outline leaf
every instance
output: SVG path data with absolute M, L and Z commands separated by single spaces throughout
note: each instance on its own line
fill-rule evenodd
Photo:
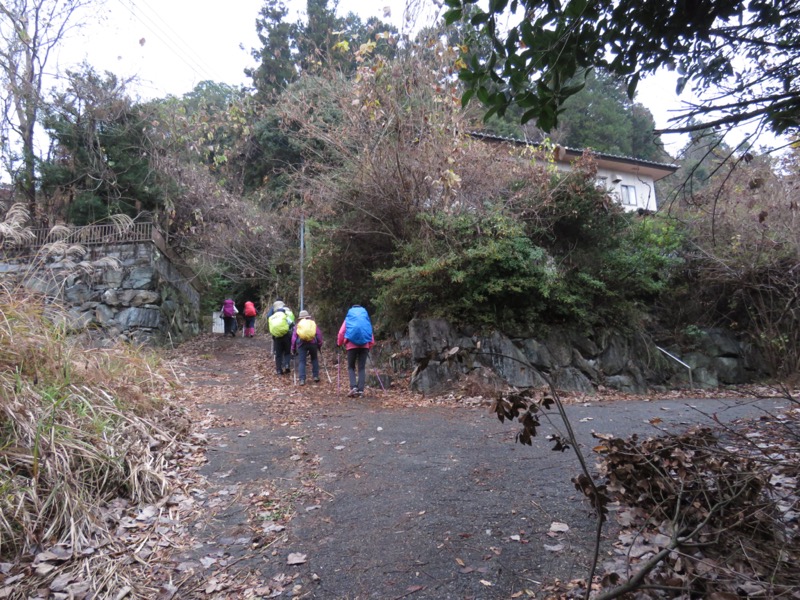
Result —
M 571 19 L 577 19 L 581 17 L 587 6 L 589 0 L 571 0 L 568 4 L 564 11 L 564 17 Z
M 552 522 L 549 531 L 557 533 L 563 533 L 567 532 L 571 528 L 566 524 L 561 522 Z
M 35 568 L 35 573 L 40 576 L 45 576 L 56 568 L 56 565 L 48 563 L 41 563 Z
M 300 553 L 289 553 L 287 560 L 287 565 L 295 565 L 304 564 L 307 559 L 307 555 Z
M 458 21 L 462 18 L 463 12 L 461 8 L 457 8 L 446 11 L 443 16 L 446 25 L 450 25 Z

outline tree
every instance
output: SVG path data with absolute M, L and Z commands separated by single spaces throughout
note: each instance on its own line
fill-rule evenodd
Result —
M 324 66 L 337 68 L 348 74 L 355 72 L 356 66 L 350 47 L 358 48 L 363 43 L 376 43 L 376 53 L 391 57 L 395 46 L 384 41 L 396 33 L 396 28 L 372 17 L 365 23 L 353 12 L 342 18 L 337 16 L 334 7 L 328 7 L 329 0 L 307 0 L 306 21 L 287 22 L 288 10 L 283 0 L 266 0 L 256 21 L 257 33 L 263 48 L 253 51 L 253 57 L 260 62 L 259 66 L 246 72 L 253 80 L 253 84 L 262 99 L 274 100 L 275 96 L 302 73 L 314 73 Z
M 288 11 L 285 4 L 282 0 L 266 0 L 256 21 L 257 34 L 262 45 L 261 49 L 252 51 L 253 56 L 259 63 L 258 67 L 246 71 L 247 75 L 253 79 L 253 85 L 261 96 L 268 97 L 283 89 L 286 85 L 296 77 L 297 73 L 293 55 L 294 51 L 293 41 L 295 34 L 296 25 L 285 21 Z
M 27 200 L 32 219 L 36 219 L 38 213 L 36 199 L 36 172 L 35 129 L 42 103 L 42 92 L 45 70 L 52 52 L 64 37 L 73 24 L 80 9 L 90 4 L 95 0 L 1 0 L 0 5 L 0 73 L 5 91 L 2 99 L 3 115 L 3 128 L 18 137 L 21 148 L 21 168 L 17 168 L 10 136 L 2 135 L 2 152 L 9 160 L 7 167 Z
M 599 70 L 587 74 L 585 78 L 586 85 L 582 90 L 565 101 L 562 122 L 565 133 L 561 143 L 574 148 L 591 148 L 597 151 L 652 160 L 664 160 L 665 152 L 660 147 L 660 140 L 654 132 L 654 120 L 649 110 L 640 104 L 631 101 L 627 96 L 624 84 L 617 78 Z
M 639 80 L 665 66 L 679 71 L 678 94 L 688 85 L 708 101 L 690 106 L 667 131 L 688 132 L 709 127 L 729 127 L 753 122 L 778 134 L 792 134 L 800 130 L 800 89 L 796 83 L 800 64 L 800 2 L 796 0 L 699 0 L 695 2 L 665 2 L 658 0 L 568 0 L 561 2 L 534 0 L 498 0 L 489 3 L 489 10 L 478 9 L 469 21 L 476 30 L 492 38 L 492 54 L 485 60 L 468 49 L 460 75 L 467 87 L 462 99 L 465 104 L 475 95 L 488 107 L 487 115 L 503 114 L 514 102 L 524 108 L 523 122 L 534 119 L 547 131 L 556 125 L 565 100 L 579 91 L 584 83 L 574 83 L 574 77 L 588 69 L 601 68 L 625 79 L 628 96 L 633 99 Z M 473 11 L 474 0 L 445 0 L 450 8 L 445 15 L 446 22 L 458 21 L 467 9 Z M 509 26 L 504 23 L 521 8 L 522 16 Z
M 61 216 L 67 215 L 73 223 L 86 224 L 120 212 L 134 217 L 142 210 L 156 211 L 164 201 L 167 183 L 151 166 L 152 145 L 147 135 L 152 117 L 146 106 L 133 104 L 126 92 L 125 83 L 109 72 L 101 76 L 85 64 L 82 72 L 67 72 L 68 84 L 63 92 L 54 95 L 52 103 L 46 108 L 43 123 L 55 144 L 53 157 L 41 164 L 42 191 L 47 198 L 56 201 L 52 209 Z

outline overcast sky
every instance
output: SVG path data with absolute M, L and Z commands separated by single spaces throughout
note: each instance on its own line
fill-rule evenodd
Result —
M 188 93 L 199 81 L 210 80 L 236 85 L 250 83 L 243 70 L 256 65 L 250 51 L 259 46 L 254 23 L 264 0 L 105 0 L 104 8 L 84 15 L 82 28 L 71 35 L 51 69 L 62 71 L 85 60 L 99 71 L 108 70 L 120 76 L 137 76 L 137 83 L 132 91 L 142 99 Z M 438 12 L 432 0 L 411 0 L 412 6 L 407 9 L 405 0 L 339 0 L 339 13 L 357 12 L 363 20 L 375 16 L 392 23 L 402 30 L 416 29 Z M 658 127 L 666 127 L 668 119 L 681 103 L 675 93 L 676 75 L 666 73 L 640 83 L 637 100 L 650 109 Z M 685 143 L 681 137 L 671 136 L 664 139 L 673 155 Z M 287 0 L 286 4 L 299 14 L 306 7 L 306 0 Z M 406 19 L 410 14 L 417 16 L 412 22 Z
M 120 76 L 137 76 L 137 91 L 143 98 L 158 97 L 169 94 L 183 95 L 204 79 L 233 84 L 250 84 L 243 72 L 246 67 L 255 66 L 250 50 L 259 46 L 255 24 L 262 0 L 110 0 L 106 0 L 101 10 L 84 13 L 80 30 L 73 32 L 59 54 L 57 66 L 51 65 L 54 71 L 71 67 L 85 60 L 98 70 L 108 70 Z M 365 20 L 372 15 L 402 28 L 405 4 L 403 0 L 340 0 L 338 14 L 357 13 Z M 305 9 L 306 0 L 286 0 L 286 5 L 298 15 Z M 415 0 L 416 4 L 433 5 L 427 0 Z

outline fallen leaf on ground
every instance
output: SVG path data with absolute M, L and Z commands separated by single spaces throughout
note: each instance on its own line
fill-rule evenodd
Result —
M 550 528 L 551 532 L 559 533 L 563 533 L 568 532 L 570 528 L 567 524 L 560 522 L 552 522 Z

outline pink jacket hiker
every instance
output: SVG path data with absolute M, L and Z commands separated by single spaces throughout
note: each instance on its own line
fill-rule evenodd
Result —
M 347 322 L 343 322 L 338 333 L 337 340 L 337 345 L 340 346 L 346 343 L 346 349 L 348 350 L 356 348 L 370 348 L 374 346 L 375 342 L 373 332 L 372 340 L 366 344 L 361 345 L 357 345 L 345 339 L 346 323 Z

